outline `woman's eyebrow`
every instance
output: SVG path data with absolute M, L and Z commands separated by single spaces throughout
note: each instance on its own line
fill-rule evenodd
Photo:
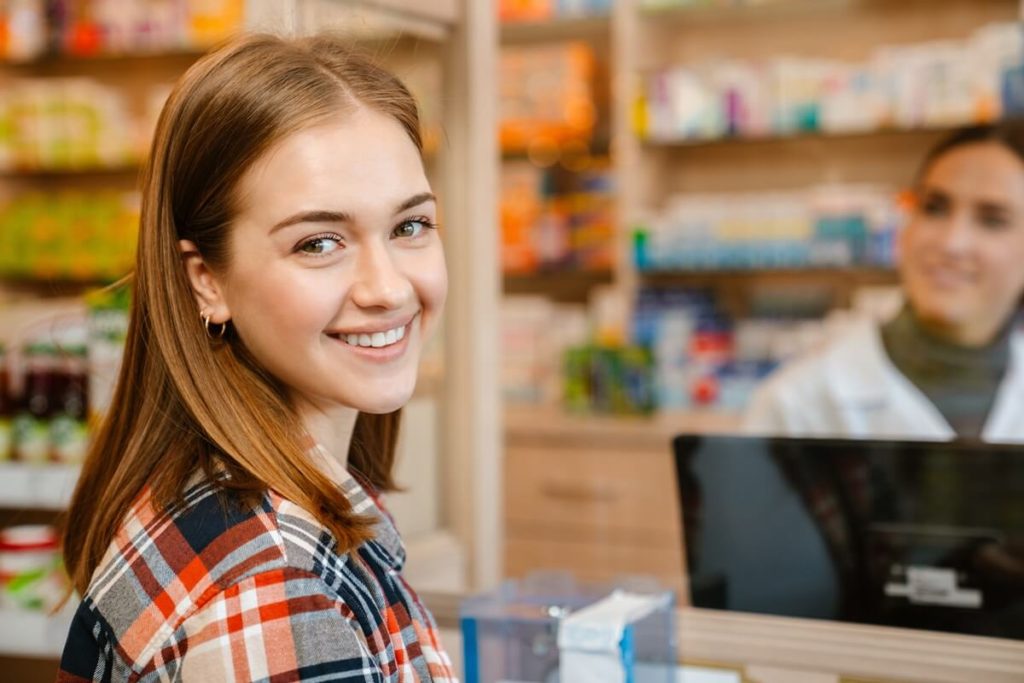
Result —
M 311 210 L 296 213 L 278 222 L 269 230 L 272 234 L 278 230 L 295 224 L 307 222 L 322 223 L 339 223 L 352 221 L 350 214 L 344 212 L 325 210 Z M 400 204 L 395 210 L 397 214 L 427 202 L 436 202 L 436 196 L 430 192 L 424 192 L 414 195 Z
M 428 201 L 436 202 L 436 197 L 433 193 L 427 192 L 423 192 L 414 195 L 400 204 L 396 209 L 395 212 L 397 214 L 410 209 Z
M 1003 201 L 986 199 L 982 199 L 977 202 L 977 208 L 983 211 L 1009 214 L 1013 212 L 1013 206 Z
M 347 222 L 351 220 L 351 216 L 343 212 L 324 210 L 311 210 L 297 213 L 290 216 L 277 223 L 271 228 L 270 233 L 274 233 L 278 230 L 295 224 L 307 222 L 324 223 Z

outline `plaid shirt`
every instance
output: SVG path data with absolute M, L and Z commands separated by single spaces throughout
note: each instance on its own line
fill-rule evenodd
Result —
M 337 554 L 333 537 L 310 513 L 270 491 L 257 508 L 224 508 L 212 483 L 199 481 L 186 492 L 184 507 L 155 511 L 146 492 L 130 511 L 94 576 L 74 619 L 63 654 L 58 682 L 103 681 L 292 681 L 455 682 L 451 664 L 440 643 L 432 616 L 399 574 L 406 554 L 392 520 L 369 493 L 319 447 L 311 452 L 319 455 L 358 513 L 378 516 L 375 539 L 346 554 Z

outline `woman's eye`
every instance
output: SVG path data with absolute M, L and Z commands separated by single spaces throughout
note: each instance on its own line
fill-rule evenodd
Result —
M 928 197 L 921 203 L 921 209 L 924 214 L 930 216 L 940 216 L 945 214 L 948 210 L 948 202 L 944 199 L 940 197 Z
M 305 254 L 317 256 L 322 256 L 330 254 L 340 248 L 341 244 L 340 238 L 336 236 L 318 236 L 302 242 L 297 250 Z
M 401 222 L 393 231 L 392 236 L 398 238 L 414 238 L 419 236 L 425 231 L 435 227 L 431 222 L 425 219 L 412 219 Z
M 1009 217 L 1002 213 L 996 212 L 990 212 L 982 211 L 978 218 L 979 222 L 983 227 L 994 230 L 1000 230 L 1009 226 L 1010 222 Z

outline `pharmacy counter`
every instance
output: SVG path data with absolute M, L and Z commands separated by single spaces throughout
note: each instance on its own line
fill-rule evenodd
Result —
M 962 683 L 1019 683 L 1024 677 L 1024 642 L 924 631 L 724 612 L 686 607 L 679 610 L 678 652 L 682 663 L 690 668 L 679 680 L 698 680 L 697 672 L 719 672 L 714 680 L 748 683 Z M 422 596 L 451 641 L 458 642 L 460 596 L 448 594 L 427 594 Z M 712 680 L 710 674 L 700 679 Z

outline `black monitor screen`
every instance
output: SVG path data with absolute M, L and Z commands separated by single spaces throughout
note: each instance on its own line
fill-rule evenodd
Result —
M 704 436 L 681 436 L 674 441 L 692 604 L 701 607 L 918 628 L 1024 639 L 1024 448 L 988 444 Z

